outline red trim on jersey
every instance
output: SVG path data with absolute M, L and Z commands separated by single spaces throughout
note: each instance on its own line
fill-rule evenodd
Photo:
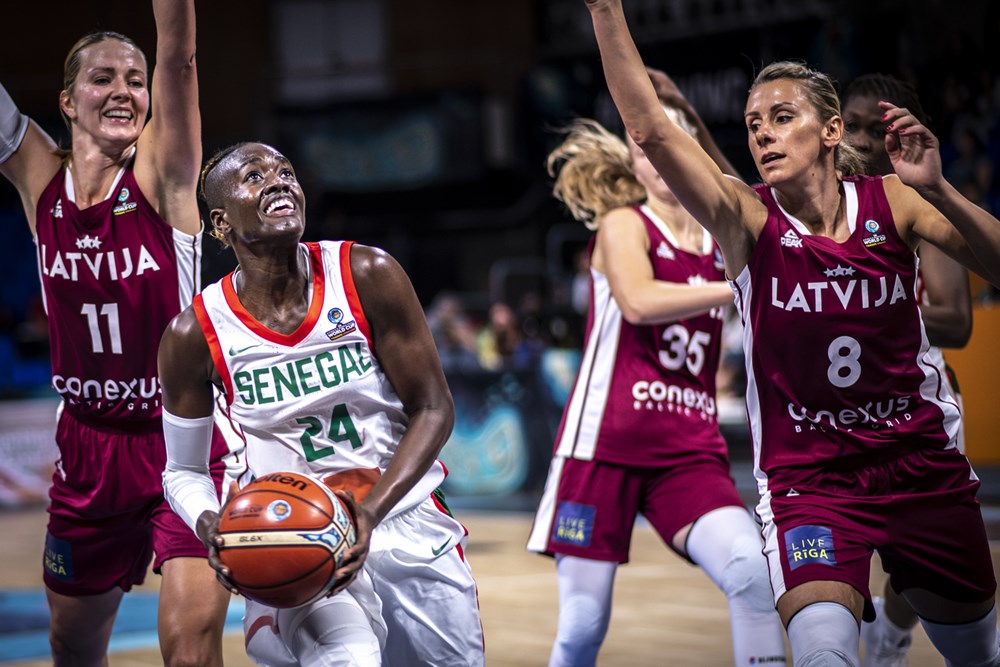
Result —
M 303 341 L 316 325 L 323 307 L 325 288 L 325 275 L 319 245 L 315 243 L 306 243 L 310 256 L 312 270 L 313 290 L 309 311 L 300 326 L 291 334 L 282 334 L 274 331 L 262 324 L 243 307 L 236 292 L 234 282 L 235 272 L 225 277 L 221 282 L 225 301 L 237 318 L 251 331 L 262 338 L 276 344 L 292 347 Z
M 226 391 L 227 404 L 231 404 L 234 396 L 232 379 L 221 348 L 216 330 L 212 321 L 208 314 L 203 301 L 201 293 L 195 295 L 192 301 L 192 307 L 209 347 L 213 362 L 223 381 Z
M 351 269 L 350 252 L 354 241 L 344 241 L 340 249 L 340 263 L 342 280 L 349 305 L 359 330 L 366 338 L 370 348 L 372 344 L 369 322 L 368 324 L 356 287 Z

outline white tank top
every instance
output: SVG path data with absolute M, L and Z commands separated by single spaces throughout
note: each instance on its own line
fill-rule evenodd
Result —
M 369 327 L 351 274 L 349 241 L 300 244 L 300 251 L 309 255 L 312 269 L 312 292 L 308 314 L 297 330 L 287 335 L 275 332 L 256 320 L 242 305 L 236 292 L 235 272 L 208 287 L 194 299 L 194 309 L 211 351 L 213 361 L 224 383 L 229 416 L 246 437 L 248 473 L 241 481 L 241 487 L 257 476 L 282 471 L 294 471 L 321 478 L 333 473 L 360 468 L 385 470 L 409 422 L 401 402 L 373 353 Z M 422 502 L 443 480 L 445 475 L 442 463 L 436 461 L 421 481 L 393 508 L 392 514 Z

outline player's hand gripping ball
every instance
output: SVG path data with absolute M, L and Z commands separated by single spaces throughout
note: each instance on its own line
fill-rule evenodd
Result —
M 234 495 L 222 510 L 218 531 L 225 543 L 219 549 L 220 557 L 231 573 L 230 580 L 244 596 L 272 607 L 287 608 L 308 604 L 326 595 L 335 583 L 334 573 L 342 564 L 345 552 L 356 543 L 356 533 L 350 512 L 332 490 L 319 481 L 298 473 L 280 472 L 259 477 Z

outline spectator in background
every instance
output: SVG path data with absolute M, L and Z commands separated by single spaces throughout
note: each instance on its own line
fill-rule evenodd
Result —
M 487 324 L 477 334 L 476 345 L 479 362 L 483 369 L 495 371 L 521 369 L 529 367 L 532 361 L 536 359 L 544 345 L 539 339 L 526 336 L 517 313 L 505 302 L 495 302 L 489 309 Z
M 428 324 L 433 336 L 443 368 L 447 371 L 465 371 L 479 369 L 479 361 L 477 347 L 477 330 L 458 297 L 449 293 L 440 293 L 431 305 L 427 314 Z
M 958 123 L 954 129 L 954 143 L 957 150 L 957 156 L 945 169 L 945 176 L 963 195 L 975 203 L 985 208 L 989 208 L 986 201 L 992 185 L 994 174 L 994 163 L 985 150 L 984 143 L 972 123 Z

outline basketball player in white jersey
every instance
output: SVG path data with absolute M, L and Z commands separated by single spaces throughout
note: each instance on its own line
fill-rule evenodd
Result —
M 608 84 L 627 130 L 680 201 L 720 244 L 744 324 L 750 419 L 765 544 L 777 609 L 786 627 L 796 667 L 859 665 L 859 621 L 874 617 L 868 584 L 871 555 L 877 548 L 893 583 L 918 613 L 930 639 L 950 665 L 1000 665 L 994 596 L 996 591 L 989 546 L 976 494 L 979 482 L 956 443 L 960 414 L 946 381 L 926 358 L 927 344 L 916 301 L 916 246 L 924 240 L 996 284 L 1000 283 L 1000 221 L 964 198 L 942 176 L 937 139 L 906 110 L 881 101 L 887 128 L 886 148 L 897 174 L 883 178 L 860 176 L 861 160 L 843 141 L 843 124 L 836 91 L 828 77 L 796 63 L 772 63 L 756 76 L 745 109 L 748 145 L 764 184 L 753 188 L 725 176 L 699 145 L 662 113 L 627 26 L 620 0 L 588 0 Z
M 329 665 L 467 666 L 483 664 L 483 640 L 475 585 L 464 552 L 467 531 L 450 515 L 437 489 L 447 473 L 436 457 L 450 433 L 454 418 L 453 402 L 420 304 L 403 269 L 384 251 L 343 241 L 300 244 L 305 222 L 305 198 L 288 159 L 269 146 L 249 142 L 221 151 L 203 168 L 202 189 L 217 237 L 232 247 L 240 264 L 236 271 L 209 287 L 169 326 L 160 348 L 168 461 L 164 479 L 165 492 L 173 507 L 210 548 L 210 561 L 224 580 L 228 571 L 217 558 L 219 502 L 211 492 L 206 465 L 213 386 L 223 390 L 231 419 L 243 429 L 250 469 L 246 478 L 281 471 L 295 471 L 327 480 L 335 488 L 350 477 L 355 495 L 337 491 L 352 507 L 359 537 L 339 572 L 333 595 L 306 607 L 276 610 L 249 601 L 245 627 L 248 653 L 263 665 Z

